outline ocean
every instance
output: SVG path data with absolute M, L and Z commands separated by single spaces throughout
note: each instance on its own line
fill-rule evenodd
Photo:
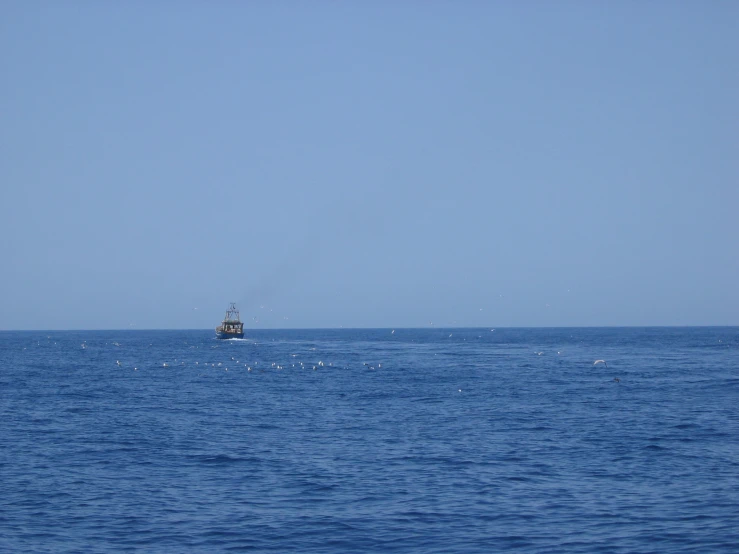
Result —
M 215 341 L 212 331 L 82 331 L 0 332 L 0 552 L 501 552 L 726 553 L 739 551 L 739 327 L 701 328 L 640 328 L 248 330 L 245 340 Z

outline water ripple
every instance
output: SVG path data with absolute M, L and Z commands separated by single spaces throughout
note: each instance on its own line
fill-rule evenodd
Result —
M 497 329 L 486 334 L 477 329 L 266 331 L 253 332 L 249 340 L 219 342 L 199 331 L 57 332 L 41 338 L 33 333 L 0 333 L 0 550 L 13 552 L 105 551 L 498 552 L 734 552 L 739 540 L 739 332 L 738 328 L 654 329 Z M 609 367 L 592 365 L 595 359 L 607 359 Z

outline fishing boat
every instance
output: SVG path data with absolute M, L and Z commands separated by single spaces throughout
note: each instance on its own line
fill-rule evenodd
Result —
M 220 339 L 244 338 L 243 323 L 241 322 L 239 312 L 234 303 L 231 302 L 224 319 L 221 325 L 216 328 L 216 338 Z

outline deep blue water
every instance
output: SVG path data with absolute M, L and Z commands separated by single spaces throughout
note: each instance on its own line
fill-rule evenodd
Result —
M 739 541 L 739 328 L 485 329 L 247 331 L 248 340 L 216 342 L 211 331 L 0 332 L 0 552 L 200 551 L 351 552 L 737 552 Z

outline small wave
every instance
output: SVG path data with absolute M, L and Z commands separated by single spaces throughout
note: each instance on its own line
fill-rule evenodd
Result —
M 652 451 L 667 451 L 670 449 L 669 448 L 657 445 L 652 444 L 647 446 L 643 448 L 643 450 Z
M 248 463 L 260 463 L 260 460 L 252 457 L 245 457 L 233 456 L 225 454 L 219 454 L 215 455 L 197 455 L 192 457 L 201 463 L 208 464 L 213 464 L 217 465 L 221 464 Z

